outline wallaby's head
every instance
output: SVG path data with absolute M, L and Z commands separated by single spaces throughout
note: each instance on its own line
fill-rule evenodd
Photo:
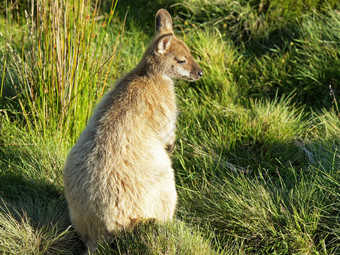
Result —
M 191 81 L 196 81 L 203 75 L 203 71 L 196 62 L 191 54 L 189 49 L 184 42 L 176 37 L 175 36 L 173 31 L 171 14 L 164 9 L 160 9 L 156 15 L 156 20 L 155 24 L 156 28 L 156 37 L 146 54 L 149 55 L 149 61 L 153 63 L 153 67 L 159 73 L 170 78 L 176 78 Z

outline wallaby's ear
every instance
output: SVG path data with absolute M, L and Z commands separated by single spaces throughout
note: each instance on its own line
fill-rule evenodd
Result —
M 155 23 L 156 29 L 156 33 L 159 35 L 170 33 L 173 33 L 172 23 L 172 19 L 170 14 L 169 13 L 169 12 L 164 9 L 160 9 L 156 14 L 156 19 Z
M 173 35 L 171 32 L 170 34 L 168 34 L 161 36 L 158 40 L 156 51 L 160 54 L 163 54 L 169 49 Z

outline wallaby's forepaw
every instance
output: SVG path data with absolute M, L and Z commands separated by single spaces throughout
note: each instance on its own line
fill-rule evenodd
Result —
M 174 143 L 170 144 L 167 144 L 165 148 L 168 153 L 170 154 L 174 151 L 175 145 Z

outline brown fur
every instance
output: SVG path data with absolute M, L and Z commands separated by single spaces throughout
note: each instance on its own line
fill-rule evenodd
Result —
M 160 221 L 165 221 L 173 218 L 177 199 L 174 176 L 171 162 L 166 150 L 172 147 L 175 139 L 176 105 L 173 78 L 180 78 L 193 81 L 199 79 L 203 72 L 192 57 L 188 48 L 182 41 L 173 35 L 171 15 L 164 9 L 157 11 L 156 18 L 156 36 L 149 46 L 137 67 L 118 81 L 115 87 L 105 95 L 89 121 L 87 126 L 70 152 L 64 170 L 65 193 L 69 208 L 71 220 L 73 225 L 81 235 L 88 248 L 93 252 L 96 248 L 97 242 L 100 237 L 108 238 L 117 231 L 133 228 L 137 222 L 147 219 L 156 219 Z

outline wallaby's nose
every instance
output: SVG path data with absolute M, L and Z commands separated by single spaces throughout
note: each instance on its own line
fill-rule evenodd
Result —
M 203 74 L 203 70 L 202 69 L 198 71 L 198 75 L 201 77 Z

